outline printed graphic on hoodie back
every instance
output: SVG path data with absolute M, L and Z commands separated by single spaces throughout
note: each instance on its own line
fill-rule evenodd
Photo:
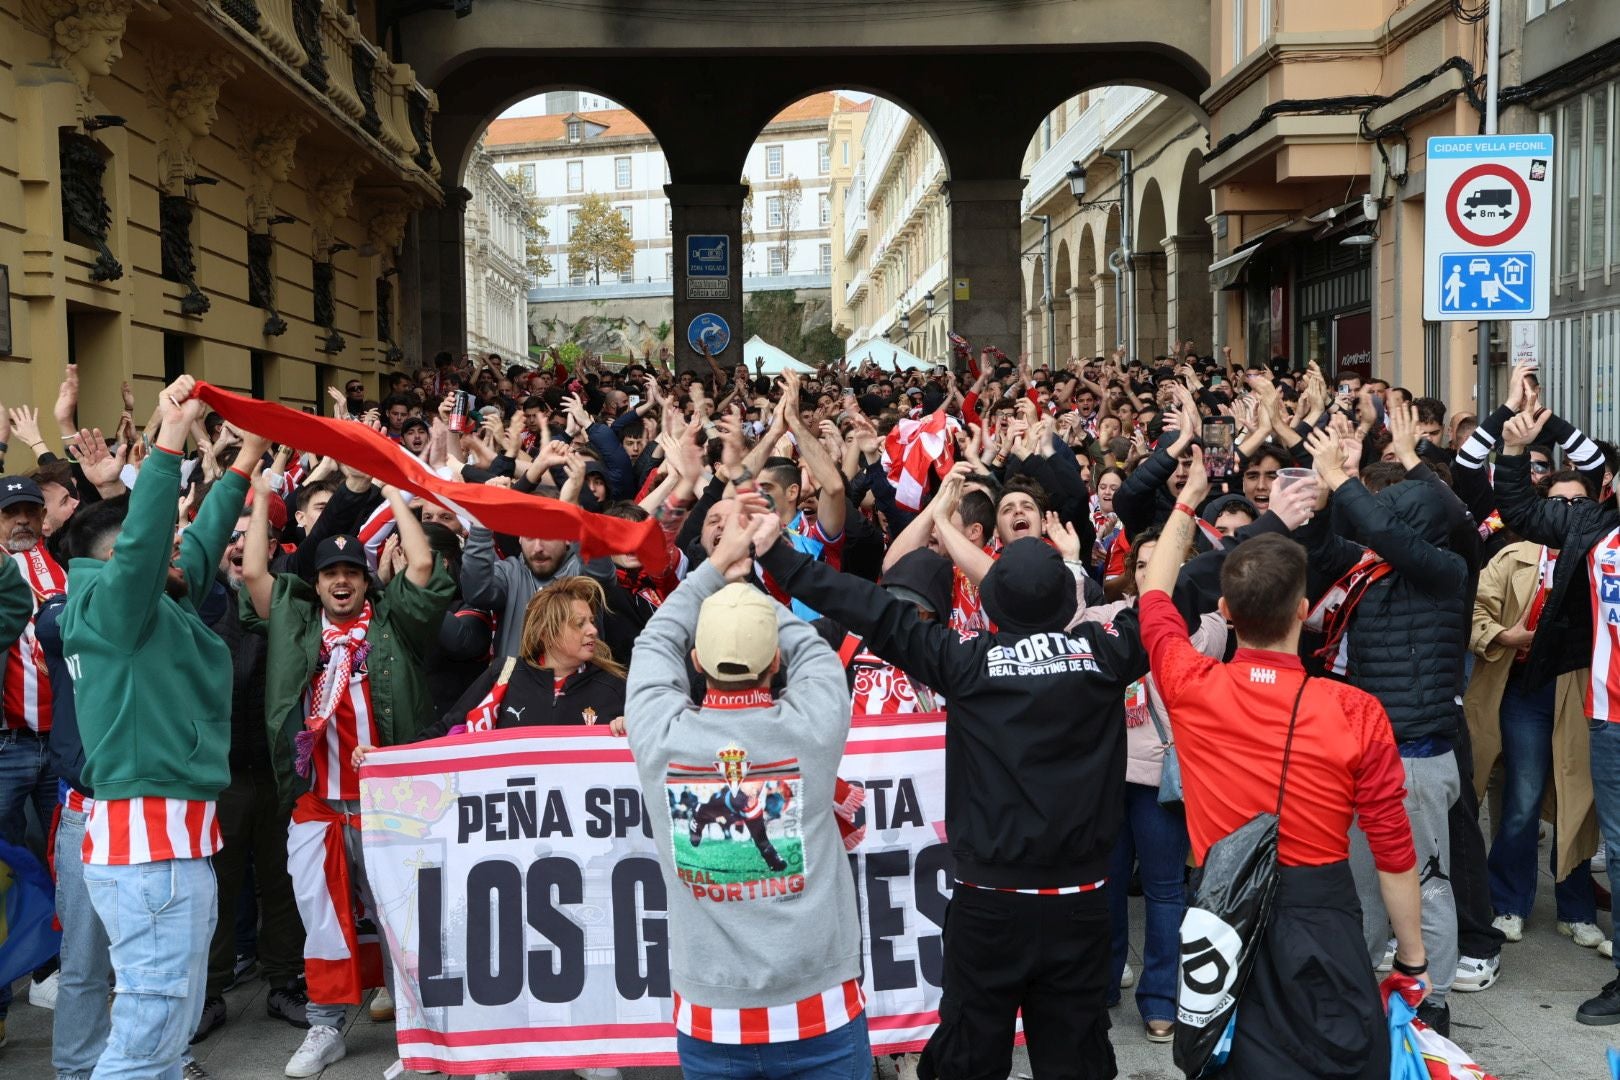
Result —
M 762 763 L 751 761 L 745 748 L 732 744 L 718 750 L 714 760 L 705 764 L 670 764 L 665 775 L 673 855 L 679 877 L 699 899 L 723 902 L 795 898 L 804 890 L 805 869 L 801 822 L 801 769 L 797 758 Z

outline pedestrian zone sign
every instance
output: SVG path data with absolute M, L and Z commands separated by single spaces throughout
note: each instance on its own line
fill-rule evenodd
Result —
M 1424 278 L 1424 318 L 1431 321 L 1490 320 L 1505 316 L 1520 319 L 1544 319 L 1549 315 L 1554 138 L 1549 134 L 1441 137 L 1429 138 L 1426 178 Z

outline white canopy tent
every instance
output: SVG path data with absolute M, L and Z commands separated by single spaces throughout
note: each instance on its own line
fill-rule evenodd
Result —
M 857 368 L 870 360 L 885 370 L 891 370 L 896 361 L 903 370 L 927 369 L 934 366 L 904 349 L 879 339 L 871 339 L 847 354 L 846 360 L 851 368 Z
M 812 366 L 796 359 L 781 349 L 766 342 L 756 334 L 744 344 L 744 358 L 751 372 L 759 369 L 768 374 L 778 374 L 787 370 L 793 370 L 800 373 L 809 373 L 817 370 Z M 764 362 L 762 368 L 755 367 L 760 361 Z

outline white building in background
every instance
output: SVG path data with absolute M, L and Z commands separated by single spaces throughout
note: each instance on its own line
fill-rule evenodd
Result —
M 945 165 L 930 135 L 909 112 L 881 97 L 833 116 L 828 125 L 838 178 L 832 215 L 837 246 L 833 278 L 834 332 L 845 337 L 848 352 L 875 338 L 892 342 L 925 359 L 945 362 L 950 353 L 951 304 L 948 207 L 944 197 Z
M 530 281 L 526 265 L 526 216 L 523 196 L 504 179 L 483 146 L 476 149 L 466 174 L 465 186 L 471 194 L 464 216 L 467 351 L 481 355 L 496 353 L 507 363 L 528 359 L 527 295 Z
M 538 288 L 589 288 L 596 283 L 568 273 L 568 237 L 584 197 L 592 193 L 606 196 L 630 224 L 635 253 L 633 270 L 619 278 L 604 272 L 600 285 L 672 282 L 673 273 L 670 206 L 663 186 L 670 180 L 667 165 L 656 139 L 643 123 L 626 109 L 496 119 L 489 125 L 483 145 L 502 173 L 514 170 L 549 211 L 544 221 L 550 237 L 545 252 L 553 268 Z M 831 267 L 828 122 L 838 96 L 826 91 L 789 106 L 763 129 L 746 162 L 746 178 L 753 190 L 752 243 L 744 245 L 745 288 L 771 288 L 771 279 L 783 279 L 779 288 L 826 286 Z M 796 178 L 802 194 L 791 216 L 787 189 Z

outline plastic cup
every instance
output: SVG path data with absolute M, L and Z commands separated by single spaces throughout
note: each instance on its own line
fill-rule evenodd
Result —
M 1279 470 L 1276 479 L 1273 484 L 1274 491 L 1280 492 L 1295 484 L 1309 480 L 1316 475 L 1314 470 L 1306 468 L 1285 468 Z

